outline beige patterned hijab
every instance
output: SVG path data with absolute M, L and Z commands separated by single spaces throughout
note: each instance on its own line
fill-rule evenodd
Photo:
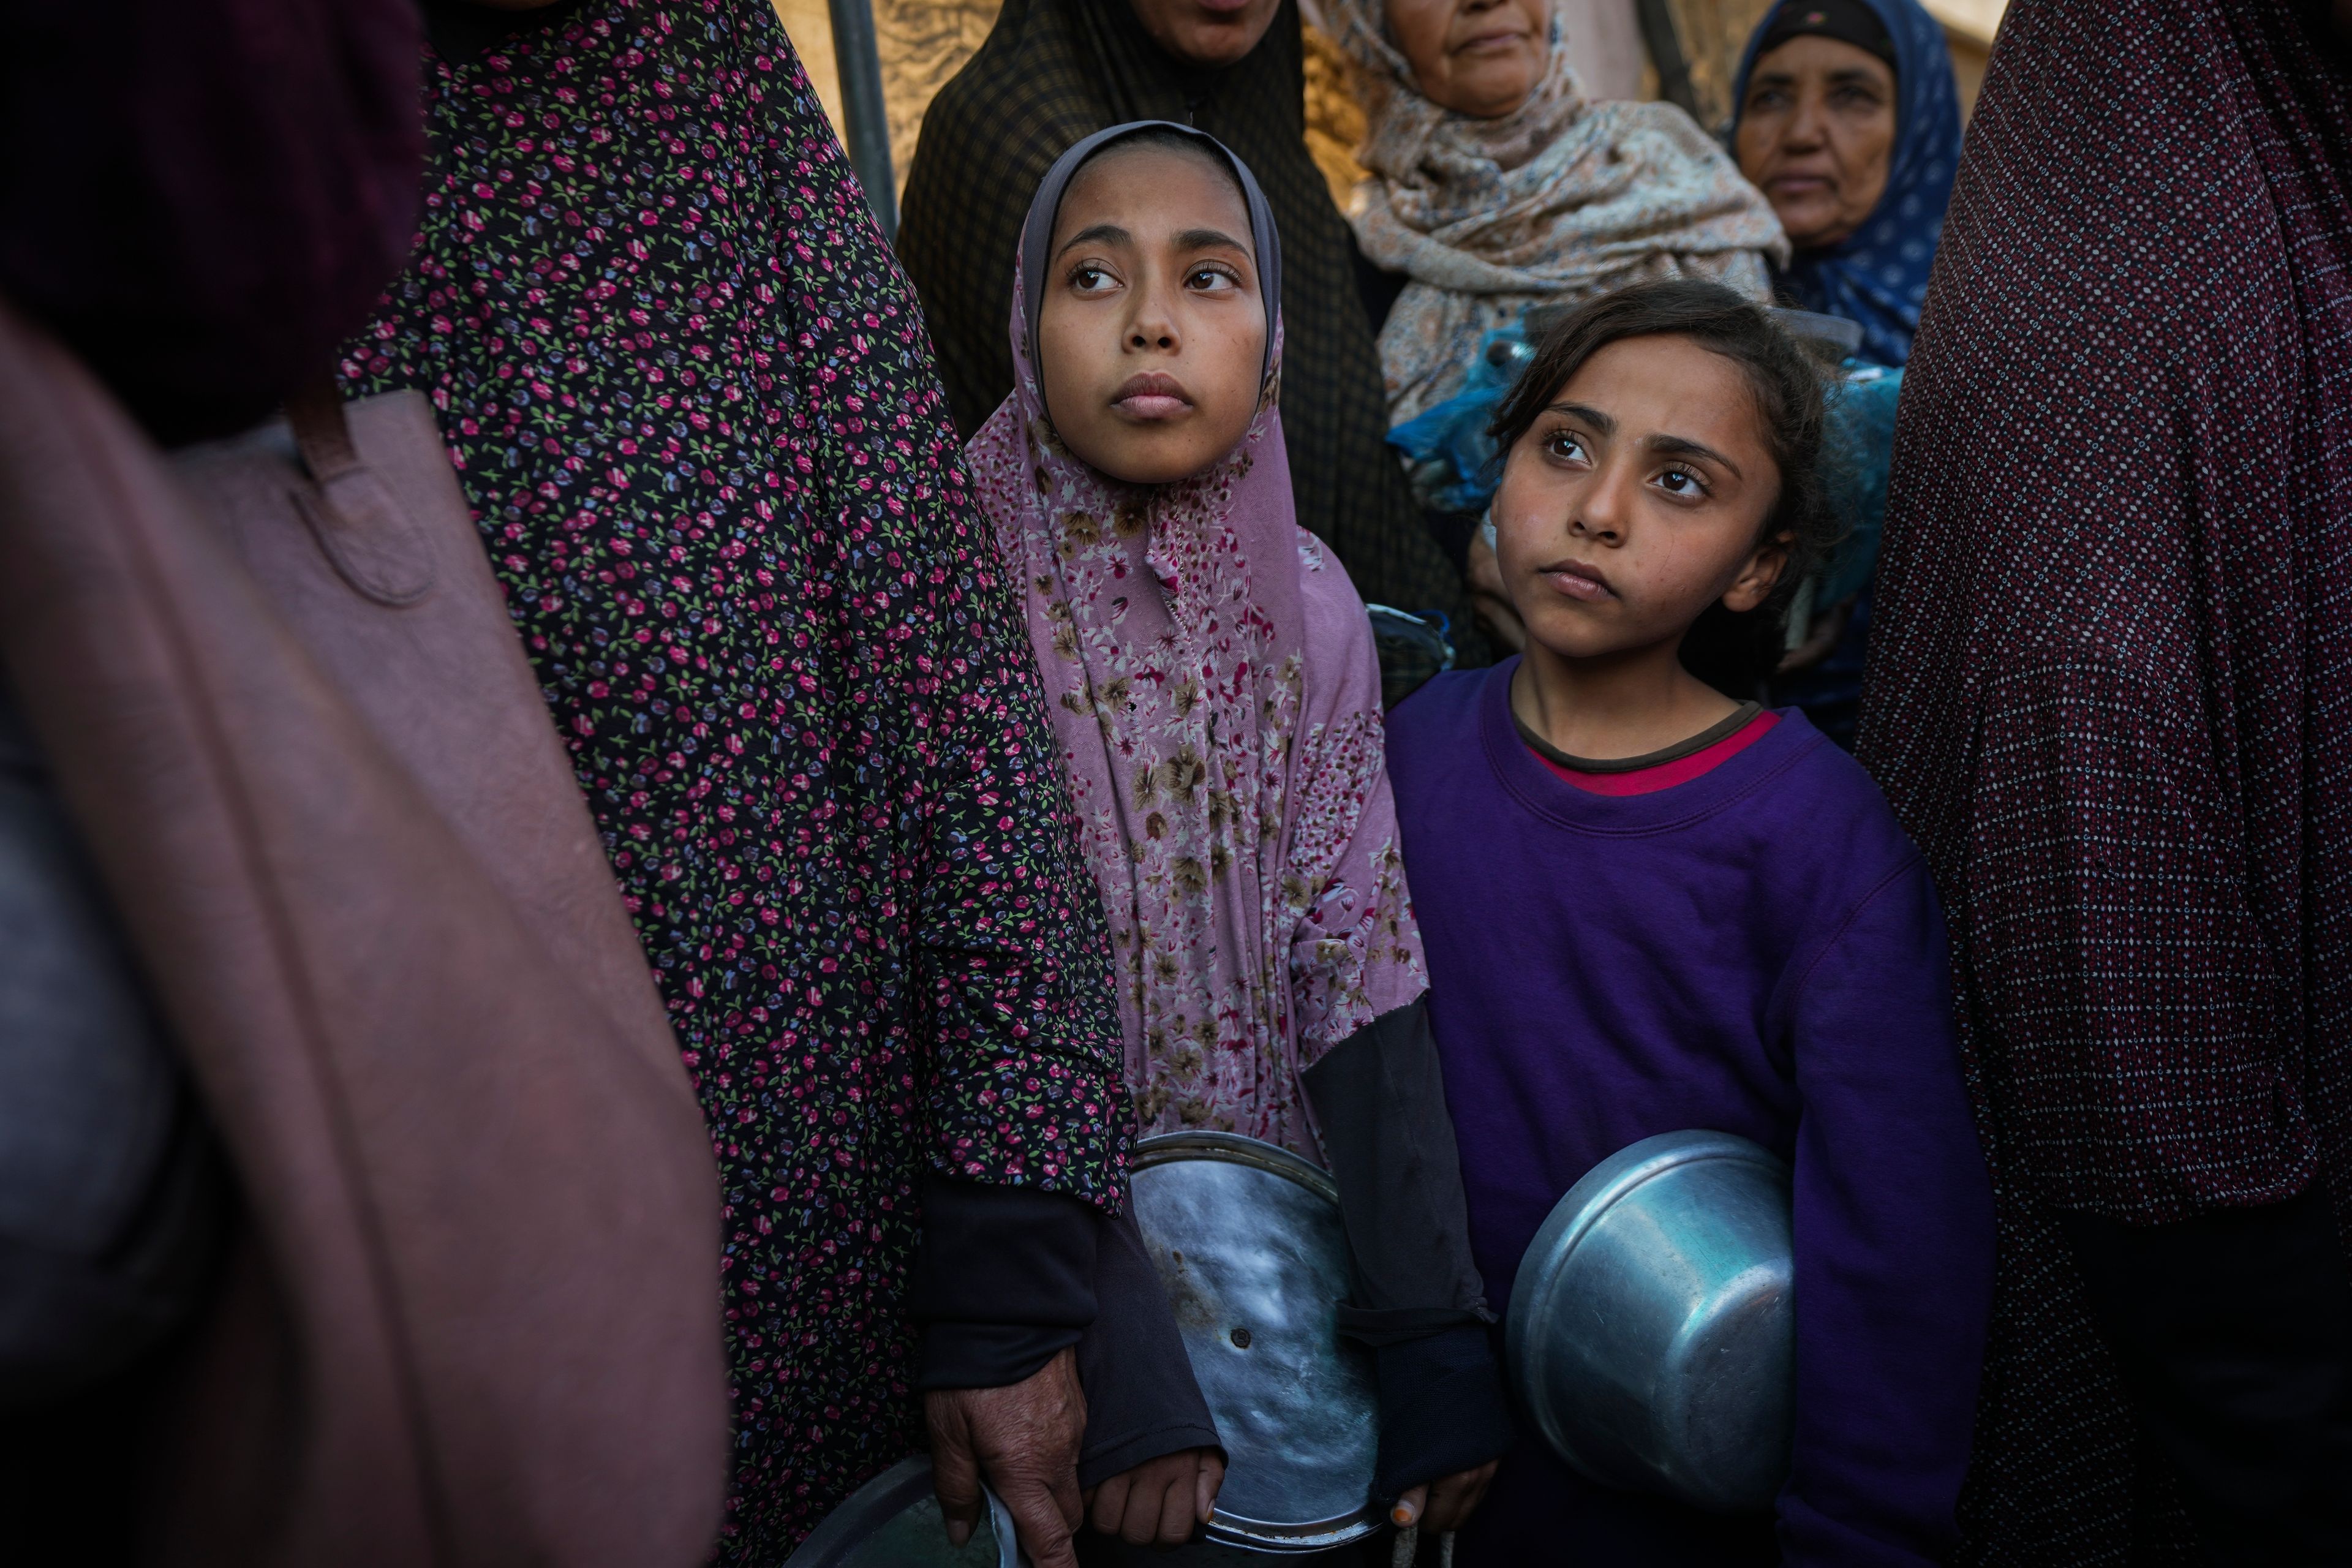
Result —
M 1786 262 L 1788 247 L 1769 205 L 1722 150 L 1682 110 L 1665 102 L 1588 102 L 1568 59 L 1559 7 L 1551 9 L 1549 68 L 1528 101 L 1508 116 L 1479 121 L 1440 107 L 1423 95 L 1386 30 L 1385 0 L 1321 0 L 1324 16 L 1356 68 L 1370 126 L 1359 160 L 1371 175 L 1359 188 L 1351 219 L 1365 254 L 1379 266 L 1411 277 L 1380 338 L 1391 425 L 1403 422 L 1455 392 L 1485 331 L 1517 321 L 1531 304 L 1573 303 L 1637 280 L 1685 274 L 1719 280 L 1762 302 L 1769 297 L 1766 257 Z

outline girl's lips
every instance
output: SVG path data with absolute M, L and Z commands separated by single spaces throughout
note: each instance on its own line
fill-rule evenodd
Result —
M 1561 563 L 1539 572 L 1544 581 L 1557 592 L 1568 597 L 1589 603 L 1596 603 L 1612 599 L 1616 596 L 1603 577 L 1597 571 L 1573 563 Z
M 1176 378 L 1160 373 L 1147 373 L 1131 377 L 1114 394 L 1113 406 L 1130 417 L 1145 420 L 1160 420 L 1171 418 L 1191 411 L 1193 405 Z

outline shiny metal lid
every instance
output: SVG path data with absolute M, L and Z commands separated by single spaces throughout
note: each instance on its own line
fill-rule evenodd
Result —
M 1790 1469 L 1793 1414 L 1793 1264 L 1789 1169 L 1770 1152 L 1738 1135 L 1695 1130 L 1643 1139 L 1596 1165 L 1557 1205 L 1522 1259 L 1507 1316 L 1507 1352 L 1513 1387 L 1549 1444 L 1571 1468 L 1601 1483 L 1664 1495 L 1715 1511 L 1769 1508 Z
M 983 1489 L 986 1506 L 977 1530 L 960 1552 L 950 1544 L 934 1490 L 929 1456 L 916 1454 L 880 1474 L 838 1505 L 786 1560 L 784 1568 L 1027 1568 L 1029 1559 L 1018 1552 L 1009 1512 L 993 1492 Z
M 1374 1379 L 1370 1352 L 1338 1337 L 1336 1308 L 1349 1291 L 1349 1253 L 1334 1183 L 1314 1164 L 1271 1143 L 1223 1132 L 1182 1132 L 1145 1138 L 1135 1146 L 1130 1173 L 1136 1219 L 1169 1294 L 1180 1332 L 1228 1455 L 1229 1467 L 1207 1534 L 1210 1540 L 1261 1552 L 1300 1552 L 1324 1550 L 1371 1534 L 1379 1521 L 1372 1491 L 1378 1439 Z

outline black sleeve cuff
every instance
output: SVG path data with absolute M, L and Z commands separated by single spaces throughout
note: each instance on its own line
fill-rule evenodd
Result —
M 1445 1102 L 1443 1076 L 1423 999 L 1380 1016 L 1334 1047 L 1302 1076 L 1317 1117 L 1328 1168 L 1339 1188 L 1350 1256 L 1350 1311 L 1341 1320 L 1352 1336 L 1372 1343 L 1383 1333 L 1425 1331 L 1492 1319 L 1469 1246 L 1466 1207 L 1454 1131 Z
M 1146 1247 L 1130 1203 L 1119 1215 L 1101 1225 L 1096 1278 L 1098 1315 L 1076 1345 L 1078 1372 L 1087 1402 L 1087 1423 L 1078 1464 L 1079 1485 L 1087 1489 L 1151 1458 L 1189 1448 L 1223 1447 L 1213 1420 L 1198 1386 L 1163 1284 Z
M 1384 1310 L 1364 1309 L 1342 1302 L 1337 1310 L 1337 1328 L 1342 1338 L 1376 1349 L 1461 1328 L 1485 1328 L 1496 1321 L 1486 1308 L 1405 1308 Z
M 1027 1380 L 1061 1351 L 1077 1342 L 1081 1331 L 952 1321 L 940 1321 L 925 1325 L 916 1382 L 918 1391 L 1004 1387 Z
M 1094 1209 L 1064 1194 L 972 1183 L 930 1174 L 922 1181 L 922 1236 L 909 1279 L 908 1314 L 925 1328 L 916 1385 L 922 1390 L 1004 1386 L 1024 1381 L 1078 1339 L 1096 1316 L 1095 1274 L 1100 1221 Z
M 1513 1446 L 1514 1428 L 1488 1330 L 1465 1325 L 1381 1346 L 1375 1351 L 1380 1431 L 1375 1489 L 1384 1498 L 1498 1458 Z

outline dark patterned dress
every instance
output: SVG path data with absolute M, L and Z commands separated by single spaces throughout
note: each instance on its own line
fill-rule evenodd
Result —
M 1967 142 L 1900 413 L 1860 752 L 1931 862 L 1949 919 L 1964 1051 L 1998 1196 L 2001 1266 L 1971 1483 L 1962 1506 L 1969 1562 L 2042 1565 L 2196 1562 L 2172 1477 L 2133 1411 L 2063 1226 L 2090 1220 L 2138 1229 L 2331 1194 L 2339 1228 L 2352 1222 L 2352 68 L 2313 7 L 2284 0 L 2160 0 L 2133 7 L 2017 0 L 2007 13 Z
M 916 1426 L 901 1293 L 923 1170 L 1065 1192 L 1116 1209 L 1127 1139 L 1117 1014 L 1098 903 L 1076 846 L 1024 629 L 959 458 L 920 318 L 768 0 L 597 0 L 464 65 L 428 65 L 432 168 L 421 248 L 344 365 L 354 391 L 418 386 L 429 394 L 653 964 L 711 1126 L 724 1187 L 723 1289 L 735 1388 L 738 1465 L 721 1559 L 776 1563 L 833 1502 L 910 1447 Z

